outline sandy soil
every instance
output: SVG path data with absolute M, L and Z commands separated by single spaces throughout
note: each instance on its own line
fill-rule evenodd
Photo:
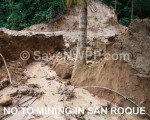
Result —
M 3 44 L 1 44 L 0 50 L 9 54 L 4 55 L 9 58 L 6 59 L 13 81 L 13 85 L 7 85 L 0 90 L 0 99 L 4 94 L 11 95 L 10 100 L 12 100 L 12 104 L 9 106 L 26 107 L 32 107 L 36 109 L 36 107 L 47 107 L 45 106 L 53 107 L 57 106 L 64 107 L 68 106 L 72 107 L 79 106 L 86 107 L 93 106 L 103 106 L 105 107 L 111 104 L 113 106 L 123 106 L 124 103 L 122 99 L 112 93 L 105 90 L 101 91 L 97 89 L 95 90 L 89 90 L 90 94 L 86 89 L 78 88 L 74 89 L 74 85 L 100 85 L 113 89 L 122 93 L 130 97 L 134 97 L 141 105 L 149 104 L 149 83 L 142 80 L 147 80 L 145 77 L 139 80 L 137 78 L 135 75 L 136 71 L 126 62 L 110 61 L 105 62 L 101 61 L 92 61 L 92 65 L 87 65 L 83 70 L 79 71 L 73 82 L 75 84 L 71 86 L 69 81 L 62 81 L 62 79 L 58 77 L 56 72 L 50 67 L 49 62 L 45 63 L 45 61 L 39 62 L 29 61 L 25 61 L 25 63 L 20 62 L 17 57 L 14 61 L 10 57 L 12 50 L 14 50 L 14 55 L 19 55 L 18 53 L 16 54 L 14 47 L 8 51 L 9 47 L 14 41 L 10 43 L 7 39 L 11 38 L 11 34 L 19 35 L 20 40 L 25 40 L 27 36 L 32 38 L 32 36 L 38 37 L 38 34 L 51 35 L 63 35 L 63 39 L 65 43 L 65 48 L 62 52 L 75 50 L 78 37 L 78 11 L 76 15 L 73 11 L 65 15 L 61 18 L 51 23 L 47 24 L 43 24 L 35 25 L 25 29 L 20 32 L 6 30 L 7 38 L 3 43 L 9 45 L 4 50 Z M 114 43 L 120 42 L 122 40 L 117 39 L 119 35 L 125 34 L 125 38 L 132 37 L 136 37 L 135 34 L 131 37 L 130 34 L 131 34 L 126 27 L 118 24 L 116 15 L 115 15 L 114 11 L 105 5 L 101 4 L 94 4 L 95 8 L 98 8 L 96 12 L 92 12 L 91 8 L 88 9 L 89 14 L 88 15 L 88 37 L 87 48 L 93 51 L 99 49 L 104 53 L 108 50 L 108 51 L 112 52 L 117 49 L 109 47 L 115 45 Z M 46 115 L 40 116 L 36 114 L 32 115 L 22 114 L 22 111 L 15 115 L 3 116 L 3 106 L 0 106 L 0 119 L 9 120 L 19 119 L 20 120 L 53 120 L 58 119 L 63 120 L 83 120 L 81 119 L 90 120 L 137 120 L 142 119 L 135 116 L 125 115 L 120 116 L 118 115 L 86 115 L 88 114 L 80 115 L 74 115 L 76 114 L 68 115 Z M 0 71 L 0 83 L 5 79 L 9 80 L 7 77 L 7 73 L 5 68 L 2 63 Z M 42 41 L 43 42 L 39 43 L 44 45 L 40 48 L 48 49 L 52 49 L 53 45 L 49 46 L 49 44 Z M 144 68 L 144 71 L 149 72 L 148 66 L 143 66 L 141 65 L 138 70 L 141 71 L 140 67 Z M 34 46 L 34 44 L 29 45 L 29 49 L 38 48 L 38 46 Z M 137 38 L 134 45 L 142 45 L 138 43 L 136 43 Z M 136 46 L 134 46 L 134 51 L 136 50 Z M 125 102 L 125 105 L 128 105 L 128 102 Z M 28 42 L 24 41 L 24 45 Z M 23 47 L 18 45 L 21 49 Z M 149 31 L 149 28 L 145 29 Z M 140 35 L 138 32 L 136 35 Z M 119 47 L 118 45 L 115 46 Z
M 48 66 L 43 66 L 41 62 L 36 62 L 31 64 L 26 67 L 26 71 L 27 76 L 30 76 L 30 78 L 26 84 L 30 85 L 34 85 L 38 86 L 38 90 L 37 91 L 45 94 L 42 94 L 37 100 L 37 97 L 34 97 L 28 101 L 23 104 L 20 105 L 23 107 L 27 107 L 27 108 L 31 107 L 35 109 L 35 112 L 37 107 L 41 108 L 44 107 L 63 107 L 61 108 L 68 106 L 73 108 L 76 107 L 82 107 L 86 108 L 91 107 L 98 107 L 106 106 L 111 103 L 103 99 L 99 99 L 98 97 L 94 96 L 88 92 L 88 91 L 81 88 L 78 88 L 74 89 L 74 86 L 64 84 L 66 83 L 64 81 L 64 83 L 59 81 L 55 72 L 56 71 L 51 70 Z M 126 120 L 124 119 L 131 120 L 137 120 L 139 119 L 134 116 L 130 116 L 124 115 L 125 116 L 113 115 L 87 115 L 89 114 L 79 115 L 74 114 L 68 115 L 62 115 L 64 114 L 56 115 L 37 115 L 36 113 L 32 115 L 26 115 L 28 114 L 23 115 L 21 109 L 16 115 L 10 116 L 5 118 L 5 120 L 15 120 L 13 119 L 22 120 L 20 119 L 29 120 L 69 120 L 67 119 L 75 120 L 79 119 L 104 120 Z M 22 103 L 30 97 L 26 96 L 25 96 L 17 103 Z M 53 77 L 56 79 L 52 80 L 46 80 L 51 77 Z

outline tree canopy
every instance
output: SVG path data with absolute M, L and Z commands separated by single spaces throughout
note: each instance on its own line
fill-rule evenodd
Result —
M 0 3 L 0 27 L 5 27 L 11 29 L 20 30 L 28 26 L 42 22 L 45 22 L 50 21 L 63 14 L 67 10 L 66 1 L 67 0 L 1 0 Z M 127 26 L 130 22 L 131 14 L 131 0 L 117 0 L 116 11 L 117 15 L 118 13 L 118 18 L 120 22 L 121 23 Z M 150 1 L 148 0 L 134 0 L 134 18 L 143 18 L 150 17 Z M 100 0 L 104 3 L 112 7 L 115 7 L 115 0 Z

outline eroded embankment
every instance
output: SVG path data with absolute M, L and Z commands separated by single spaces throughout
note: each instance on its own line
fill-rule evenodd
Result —
M 53 53 L 58 50 L 60 50 L 64 48 L 64 42 L 63 37 L 61 34 L 57 34 L 48 32 L 38 32 L 22 31 L 24 32 L 18 31 L 14 31 L 6 29 L 0 29 L 0 52 L 4 57 L 5 61 L 6 59 L 7 66 L 9 70 L 12 80 L 12 82 L 19 81 L 25 82 L 27 78 L 25 77 L 23 72 L 27 63 L 34 61 L 33 58 L 33 54 L 35 51 L 39 51 L 40 54 L 39 55 L 43 53 L 47 53 L 49 54 Z M 0 73 L 0 81 L 7 78 L 8 76 L 8 74 L 4 65 L 4 62 L 2 58 L 0 58 L 0 68 L 1 66 Z M 3 84 L 1 87 L 0 85 L 0 89 L 4 87 Z M 21 59 L 21 57 L 25 58 L 26 59 Z M 26 51 L 22 54 L 20 54 L 24 51 Z M 21 55 L 25 55 L 26 56 L 21 56 Z
M 129 27 L 129 31 L 124 35 L 119 36 L 117 40 L 112 43 L 112 45 L 107 46 L 107 52 L 112 54 L 115 53 L 129 53 L 130 55 L 130 60 L 126 61 L 114 60 L 116 61 L 106 61 L 104 60 L 96 64 L 90 66 L 86 66 L 82 68 L 82 69 L 78 71 L 73 80 L 73 84 L 80 86 L 96 86 L 107 87 L 121 93 L 132 100 L 137 104 L 140 106 L 144 106 L 149 114 L 150 108 L 150 75 L 150 58 L 149 53 L 150 49 L 149 32 L 150 28 L 149 19 L 144 19 L 146 20 L 137 20 L 133 21 Z M 110 92 L 110 91 L 97 88 L 90 88 L 89 90 L 94 94 L 104 98 L 117 104 L 120 106 L 135 106 L 135 105 L 119 96 L 114 93 Z
M 55 35 L 55 33 L 41 32 L 32 32 L 28 31 L 24 32 L 12 31 L 4 29 L 1 29 L 0 32 L 0 53 L 4 56 L 6 60 L 14 60 L 19 59 L 21 51 L 27 51 L 31 54 L 33 54 L 34 51 L 40 51 L 42 53 L 54 53 L 54 51 L 59 50 L 60 50 L 64 47 L 64 43 L 63 36 L 61 35 Z M 0 58 L 0 64 L 1 66 L 3 62 Z

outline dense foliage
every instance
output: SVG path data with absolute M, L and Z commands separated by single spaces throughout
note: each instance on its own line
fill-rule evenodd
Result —
M 58 0 L 5 0 L 0 2 L 0 27 L 5 27 L 7 28 L 19 30 L 25 27 L 29 26 L 33 24 L 39 23 L 43 21 L 49 21 L 55 18 L 64 12 L 65 8 L 63 4 L 62 5 L 62 1 Z
M 50 21 L 54 19 L 62 14 L 66 11 L 66 7 L 65 0 L 1 0 L 0 3 L 0 27 L 5 27 L 11 29 L 19 30 L 31 25 L 39 23 L 43 21 Z M 131 0 L 117 0 L 117 7 L 116 11 L 118 15 L 118 18 L 121 24 L 128 25 L 130 21 L 131 15 Z M 150 16 L 150 0 L 134 0 L 134 18 L 145 18 Z M 101 1 L 110 6 L 114 7 L 115 5 L 115 0 L 101 0 Z
M 116 4 L 117 2 L 116 7 L 116 12 L 118 16 L 119 22 L 123 24 L 124 25 L 128 26 L 131 20 L 131 11 L 132 7 L 131 3 L 132 5 L 132 0 L 116 0 L 117 1 Z M 133 18 L 135 19 L 138 18 L 136 19 L 140 18 L 138 19 L 149 18 L 150 16 L 150 0 L 133 0 L 133 16 L 134 14 Z M 104 3 L 112 7 L 116 6 L 115 5 L 115 0 L 106 0 L 102 0 Z

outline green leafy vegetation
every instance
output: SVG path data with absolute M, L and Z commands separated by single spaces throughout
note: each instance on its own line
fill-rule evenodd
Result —
M 19 30 L 31 25 L 39 23 L 43 21 L 50 21 L 55 18 L 61 14 L 65 11 L 65 9 L 64 5 L 61 0 L 6 0 L 4 1 L 0 1 L 0 12 L 1 16 L 0 17 L 0 27 L 5 27 L 11 29 Z
M 0 3 L 0 27 L 5 27 L 11 29 L 20 30 L 31 25 L 36 24 L 41 22 L 45 22 L 50 21 L 63 14 L 67 9 L 65 0 L 1 0 Z M 128 26 L 131 20 L 131 0 L 117 0 L 116 9 L 116 11 L 118 15 L 119 22 L 124 25 Z M 150 16 L 150 0 L 134 0 L 133 17 L 134 18 L 145 18 Z M 99 0 L 106 4 L 112 7 L 116 6 L 115 5 L 115 0 Z
M 116 4 L 116 12 L 118 16 L 118 19 L 121 24 L 128 26 L 131 21 L 131 14 L 132 4 L 132 0 L 116 0 L 117 1 Z M 150 16 L 150 0 L 133 0 L 133 19 L 138 19 L 149 18 Z M 106 0 L 102 0 L 104 3 L 111 7 L 115 7 L 115 0 Z

